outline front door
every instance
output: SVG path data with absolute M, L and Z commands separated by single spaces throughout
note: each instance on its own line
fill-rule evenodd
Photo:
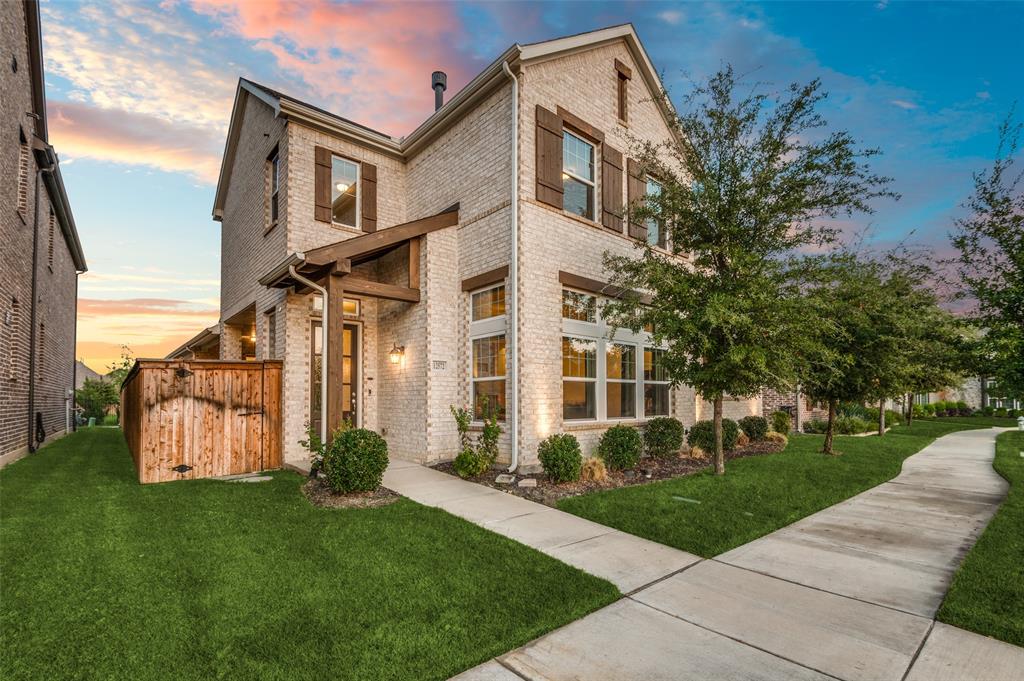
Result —
M 359 372 L 359 325 L 346 323 L 343 327 L 342 346 L 342 382 L 343 420 L 352 426 L 359 426 L 359 387 L 360 383 Z M 311 335 L 311 387 L 309 420 L 313 431 L 319 433 L 321 420 L 321 368 L 323 359 L 322 346 L 321 321 L 312 322 Z

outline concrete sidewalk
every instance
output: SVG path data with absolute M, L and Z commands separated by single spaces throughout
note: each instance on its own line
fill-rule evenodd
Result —
M 419 501 L 446 509 L 616 583 L 628 597 L 458 677 L 464 681 L 498 679 L 820 679 L 916 681 L 976 679 L 987 681 L 1024 681 L 1024 649 L 932 621 L 954 571 L 994 513 L 1005 493 L 1007 483 L 991 469 L 996 429 L 948 434 L 909 459 L 898 478 L 709 561 L 649 542 L 492 490 L 414 466 L 396 464 L 384 484 Z

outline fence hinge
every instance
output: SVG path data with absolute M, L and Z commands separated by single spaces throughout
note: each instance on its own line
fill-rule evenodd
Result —
M 180 464 L 172 468 L 172 470 L 180 474 L 186 473 L 192 469 L 192 467 L 186 464 Z

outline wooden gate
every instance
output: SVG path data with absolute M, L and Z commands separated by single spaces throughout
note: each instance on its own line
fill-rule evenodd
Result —
M 123 385 L 121 395 L 121 425 L 141 483 L 213 477 L 280 468 L 282 456 L 281 399 L 282 363 L 279 359 L 253 362 L 207 360 L 138 360 Z

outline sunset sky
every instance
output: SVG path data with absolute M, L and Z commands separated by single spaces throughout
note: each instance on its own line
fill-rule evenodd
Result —
M 831 122 L 885 152 L 876 169 L 895 178 L 901 202 L 879 202 L 876 213 L 857 224 L 871 226 L 877 243 L 895 242 L 914 232 L 912 239 L 943 249 L 951 221 L 970 188 L 970 173 L 987 165 L 995 151 L 997 123 L 1023 95 L 1018 35 L 1024 23 L 1024 4 L 888 2 L 723 4 L 634 2 L 386 4 L 241 0 L 164 0 L 160 3 L 42 2 L 45 65 L 51 141 L 56 147 L 90 269 L 80 282 L 78 356 L 100 371 L 128 344 L 136 356 L 160 357 L 218 318 L 219 226 L 209 216 L 237 77 L 244 76 L 394 135 L 406 135 L 432 111 L 431 70 L 445 70 L 449 76 L 449 97 L 508 46 L 632 21 L 674 97 L 727 62 L 767 89 L 820 76 L 831 96 L 823 110 Z

